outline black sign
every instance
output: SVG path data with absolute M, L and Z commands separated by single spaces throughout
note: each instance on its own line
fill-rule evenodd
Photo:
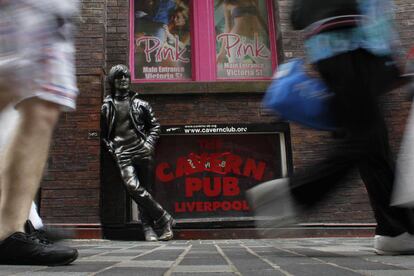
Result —
M 233 125 L 199 125 L 165 126 L 162 130 L 162 135 L 156 149 L 156 176 L 154 189 L 157 200 L 176 218 L 182 218 L 200 219 L 209 218 L 248 217 L 252 215 L 245 197 L 245 191 L 259 183 L 269 180 L 286 176 L 288 167 L 286 153 L 288 146 L 286 140 L 288 129 L 284 124 L 272 125 L 274 124 L 252 125 L 235 124 Z

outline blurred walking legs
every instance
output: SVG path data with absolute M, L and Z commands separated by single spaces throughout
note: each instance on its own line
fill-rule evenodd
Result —
M 359 49 L 323 60 L 317 63 L 318 70 L 331 91 L 335 93 L 337 104 L 337 118 L 340 125 L 344 127 L 346 135 L 339 140 L 336 150 L 328 156 L 324 160 L 305 170 L 296 172 L 290 179 L 290 190 L 283 192 L 285 196 L 291 197 L 296 205 L 306 209 L 314 207 L 320 200 L 334 191 L 343 178 L 354 168 L 358 168 L 362 179 L 366 187 L 377 223 L 376 234 L 381 236 L 395 237 L 407 232 L 414 235 L 414 213 L 409 209 L 390 207 L 391 194 L 394 180 L 394 169 L 390 153 L 387 131 L 382 114 L 377 102 L 378 95 L 388 86 L 382 81 L 386 72 L 381 59 L 363 50 Z M 254 202 L 253 190 L 248 196 L 253 206 L 260 206 L 260 202 Z M 414 250 L 414 242 L 410 248 L 404 248 L 405 254 Z M 280 190 L 276 187 L 272 190 L 276 192 Z M 281 196 L 275 194 L 274 199 Z M 261 189 L 259 185 L 255 190 Z
M 24 225 L 28 217 L 32 202 L 38 189 L 41 178 L 48 154 L 50 142 L 53 130 L 59 116 L 59 107 L 55 104 L 34 98 L 22 102 L 18 107 L 20 118 L 15 133 L 5 153 L 2 177 L 2 182 L 0 208 L 0 240 L 17 231 L 24 232 Z
M 4 153 L 1 159 L 0 232 L 0 264 L 51 265 L 63 265 L 73 262 L 78 256 L 77 250 L 67 247 L 53 244 L 27 220 L 35 195 L 38 190 L 48 155 L 54 128 L 63 109 L 75 110 L 77 91 L 73 58 L 74 49 L 71 31 L 71 18 L 77 11 L 78 1 L 27 1 L 15 0 L 13 1 L 0 1 L 0 113 L 8 105 L 13 105 L 19 114 L 18 122 L 13 133 L 6 143 Z

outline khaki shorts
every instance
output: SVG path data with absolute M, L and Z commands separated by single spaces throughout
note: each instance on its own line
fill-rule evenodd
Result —
M 76 106 L 76 99 L 79 92 L 76 83 L 74 60 L 74 49 L 69 18 L 62 18 L 58 21 L 57 16 L 49 10 L 39 8 L 30 4 L 31 1 L 13 0 L 0 0 L 0 85 L 1 93 L 15 93 L 18 102 L 28 98 L 37 97 L 60 105 L 65 110 L 74 110 Z

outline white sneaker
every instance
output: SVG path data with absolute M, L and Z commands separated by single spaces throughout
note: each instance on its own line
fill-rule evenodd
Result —
M 377 235 L 374 238 L 374 247 L 376 254 L 381 255 L 410 255 L 414 254 L 414 235 L 410 234 L 406 232 L 396 237 Z
M 254 187 L 246 192 L 246 197 L 249 203 L 249 205 L 255 213 L 256 219 L 255 219 L 257 227 L 279 227 L 294 223 L 299 209 L 295 203 L 290 193 L 289 180 L 288 178 L 283 178 L 262 183 Z

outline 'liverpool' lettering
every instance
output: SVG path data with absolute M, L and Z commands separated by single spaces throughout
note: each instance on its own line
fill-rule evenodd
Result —
M 248 204 L 246 200 L 241 200 L 239 201 L 221 201 L 203 202 L 199 201 L 193 202 L 175 202 L 174 207 L 175 213 L 192 212 L 204 212 L 227 211 L 250 211 Z

